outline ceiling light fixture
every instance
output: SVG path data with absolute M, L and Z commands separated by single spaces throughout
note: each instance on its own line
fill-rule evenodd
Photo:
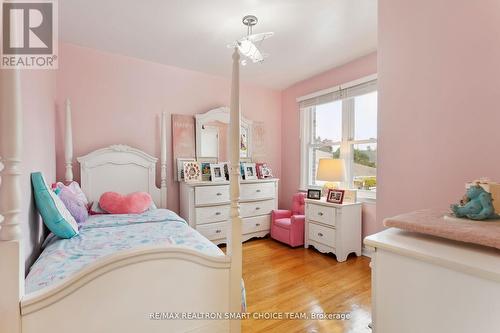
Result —
M 258 63 L 263 61 L 268 55 L 261 53 L 255 43 L 259 43 L 259 47 L 261 45 L 262 41 L 274 35 L 274 33 L 272 32 L 261 33 L 257 34 L 253 34 L 253 27 L 257 24 L 258 20 L 256 16 L 250 15 L 246 15 L 242 20 L 243 24 L 247 26 L 247 36 L 244 37 L 231 44 L 227 45 L 228 48 L 233 48 L 237 47 L 240 53 L 251 60 L 254 63 Z M 242 59 L 240 63 L 245 66 L 247 63 L 246 59 Z

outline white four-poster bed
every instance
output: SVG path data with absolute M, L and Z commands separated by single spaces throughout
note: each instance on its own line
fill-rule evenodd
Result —
M 0 201 L 0 332 L 17 333 L 150 332 L 240 332 L 240 320 L 150 320 L 150 314 L 157 312 L 193 313 L 224 312 L 239 313 L 241 309 L 242 250 L 241 245 L 241 219 L 239 213 L 239 154 L 240 120 L 239 97 L 239 53 L 235 48 L 233 56 L 230 114 L 230 145 L 231 179 L 230 183 L 231 217 L 228 235 L 227 256 L 213 256 L 180 247 L 151 247 L 119 252 L 96 261 L 70 277 L 43 289 L 26 295 L 24 291 L 25 280 L 24 257 L 22 253 L 23 234 L 21 224 L 29 222 L 20 219 L 22 197 L 32 194 L 21 192 L 21 178 L 30 176 L 20 173 L 23 140 L 20 80 L 19 71 L 1 70 L 1 147 L 3 170 L 1 174 Z M 139 150 L 120 145 L 100 149 L 78 159 L 81 164 L 81 186 L 90 201 L 97 200 L 103 192 L 111 190 L 124 193 L 135 191 L 148 191 L 158 207 L 165 208 L 167 202 L 165 113 L 161 118 L 161 180 L 159 190 L 155 183 L 157 159 Z M 68 102 L 66 125 L 66 182 L 73 179 L 72 139 L 70 106 Z

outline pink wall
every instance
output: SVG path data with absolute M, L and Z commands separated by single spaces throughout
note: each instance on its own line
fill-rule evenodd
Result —
M 424 1 L 403 0 L 399 1 L 379 0 L 379 48 L 378 52 L 379 104 L 378 178 L 377 219 L 380 225 L 383 218 L 399 213 L 426 207 L 446 207 L 453 202 L 457 202 L 464 192 L 464 182 L 483 175 L 500 182 L 500 155 L 497 150 L 500 139 L 500 111 L 499 107 L 500 67 L 500 2 L 496 0 L 472 1 L 468 0 Z
M 178 184 L 173 181 L 173 171 L 171 157 L 171 141 L 170 114 L 191 114 L 202 113 L 219 106 L 229 105 L 230 81 L 223 78 L 183 69 L 158 64 L 127 57 L 62 43 L 59 50 L 60 67 L 57 76 L 57 179 L 64 179 L 63 111 L 65 98 L 70 98 L 72 102 L 73 118 L 74 156 L 80 156 L 101 147 L 118 143 L 131 145 L 155 156 L 159 156 L 159 116 L 162 111 L 166 111 L 168 115 L 168 133 L 167 137 L 168 155 L 168 208 L 178 212 Z M 252 121 L 266 121 L 267 151 L 267 160 L 277 176 L 281 176 L 281 92 L 245 84 L 245 72 L 242 68 L 241 106 L 243 114 Z M 79 180 L 79 165 L 74 163 L 75 178 Z M 227 67 L 231 66 L 229 52 Z
M 55 124 L 54 116 L 55 100 L 55 70 L 21 70 L 21 85 L 23 120 L 23 134 L 22 175 L 22 193 L 24 193 L 22 204 L 22 222 L 26 267 L 29 267 L 38 256 L 43 235 L 43 224 L 37 212 L 31 189 L 30 172 L 41 171 L 49 183 L 54 182 L 56 173 L 55 162 L 54 132 Z
M 300 143 L 299 132 L 300 128 L 299 113 L 297 98 L 317 91 L 325 89 L 366 76 L 377 73 L 377 53 L 372 53 L 339 67 L 333 69 L 298 83 L 283 91 L 282 96 L 283 113 L 282 124 L 282 162 L 283 166 L 282 175 L 282 200 L 285 207 L 290 205 L 292 195 L 299 189 L 300 173 Z M 376 232 L 376 205 L 371 203 L 363 206 L 363 236 Z

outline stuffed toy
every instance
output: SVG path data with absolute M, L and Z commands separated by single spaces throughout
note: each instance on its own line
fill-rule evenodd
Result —
M 460 204 L 452 204 L 450 207 L 453 213 L 457 217 L 464 217 L 475 220 L 482 220 L 500 217 L 495 213 L 492 201 L 492 197 L 490 193 L 485 190 L 478 184 L 476 184 L 467 189 L 465 196 L 461 199 Z

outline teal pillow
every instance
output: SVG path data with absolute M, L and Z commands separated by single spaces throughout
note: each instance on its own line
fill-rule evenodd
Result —
M 52 233 L 61 238 L 71 238 L 78 234 L 78 227 L 74 218 L 67 209 L 61 200 L 50 188 L 47 184 L 43 176 L 40 172 L 31 173 L 31 177 L 36 205 L 36 206 L 45 224 Z

